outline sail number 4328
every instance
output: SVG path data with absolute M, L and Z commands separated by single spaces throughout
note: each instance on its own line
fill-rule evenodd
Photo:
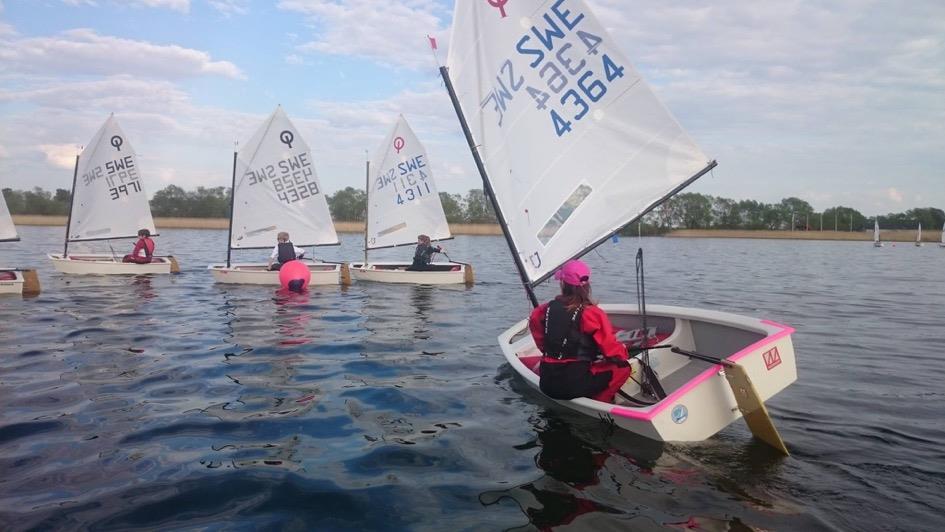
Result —
M 491 106 L 497 115 L 498 125 L 502 127 L 504 115 L 510 104 L 518 94 L 526 94 L 531 97 L 537 110 L 546 111 L 557 136 L 561 137 L 573 130 L 573 125 L 587 116 L 592 107 L 606 95 L 612 83 L 624 77 L 624 67 L 601 49 L 604 41 L 586 21 L 585 14 L 569 9 L 567 0 L 558 0 L 516 43 L 516 55 L 504 61 L 499 69 L 493 89 L 481 103 L 482 108 Z M 516 70 L 516 63 L 520 66 L 523 59 L 527 59 L 528 79 Z

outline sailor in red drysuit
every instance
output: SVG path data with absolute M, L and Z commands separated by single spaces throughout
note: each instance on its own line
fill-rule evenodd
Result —
M 590 298 L 590 269 L 583 261 L 571 260 L 554 275 L 561 283 L 562 294 L 551 301 L 536 308 L 529 317 L 529 328 L 538 348 L 543 354 L 540 367 L 540 390 L 553 399 L 570 399 L 586 397 L 605 402 L 612 402 L 616 393 L 630 376 L 627 348 L 616 339 L 609 318 Z
M 142 229 L 137 232 L 139 237 L 131 254 L 125 255 L 122 262 L 128 263 L 147 264 L 152 262 L 153 255 L 155 248 L 155 243 L 150 237 L 150 231 L 147 229 Z M 143 250 L 144 256 L 140 255 Z

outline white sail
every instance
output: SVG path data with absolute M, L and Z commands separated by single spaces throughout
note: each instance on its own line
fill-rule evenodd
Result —
M 943 225 L 941 237 L 941 244 L 944 245 L 945 245 L 945 223 L 943 223 Z
M 639 215 L 695 175 L 706 169 L 709 161 L 646 84 L 582 0 L 522 0 L 502 2 L 459 0 L 456 4 L 448 62 L 450 76 L 507 223 L 531 282 L 542 279 L 571 257 L 582 252 Z
M 0 241 L 14 241 L 19 240 L 13 221 L 4 197 L 3 196 L 2 191 L 0 191 Z
M 335 244 L 339 242 L 330 214 L 326 198 L 317 177 L 310 148 L 279 106 L 237 154 L 233 212 L 231 217 L 232 235 L 230 244 L 231 248 L 265 248 L 275 246 L 278 232 L 288 232 L 293 243 L 300 246 Z
M 403 116 L 400 116 L 390 133 L 378 149 L 370 165 L 371 176 L 368 193 L 369 205 L 367 227 L 368 250 L 417 242 L 417 234 L 426 234 L 434 240 L 450 238 L 450 231 L 434 180 L 427 153 Z
M 85 148 L 79 158 L 73 194 L 70 226 L 68 230 L 68 241 L 77 241 L 135 237 L 139 229 L 148 229 L 151 233 L 156 233 L 148 200 L 135 152 L 114 117 L 110 116 Z
M 921 223 L 919 223 L 918 226 L 916 241 L 916 243 L 920 243 L 921 242 L 922 234 L 922 230 Z
M 874 239 L 873 237 L 874 243 L 880 241 L 880 232 L 878 222 L 878 220 L 874 220 Z

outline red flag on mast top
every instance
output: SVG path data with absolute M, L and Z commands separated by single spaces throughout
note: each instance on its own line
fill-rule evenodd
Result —
M 436 38 L 429 35 L 427 35 L 427 36 L 429 40 L 430 46 L 432 50 L 437 50 L 437 45 Z

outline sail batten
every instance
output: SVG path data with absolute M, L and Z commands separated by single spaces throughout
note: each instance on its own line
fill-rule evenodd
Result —
M 444 240 L 452 238 L 435 182 L 431 165 L 426 151 L 404 117 L 400 116 L 388 135 L 376 151 L 369 165 L 370 177 L 368 184 L 367 199 L 369 206 L 366 224 L 367 238 L 367 249 L 371 250 L 416 244 L 418 234 L 426 234 L 433 240 Z
M 130 238 L 135 237 L 140 229 L 148 229 L 152 234 L 156 232 L 136 153 L 114 117 L 110 115 L 79 157 L 72 197 L 72 204 L 67 237 L 68 242 Z
M 522 0 L 501 5 L 459 0 L 455 9 L 448 67 L 456 97 L 466 120 L 511 238 L 532 284 L 544 279 L 568 259 L 580 255 L 638 217 L 714 165 L 655 96 L 582 0 Z
M 237 154 L 236 159 L 229 245 L 233 249 L 255 249 L 270 248 L 276 243 L 278 232 L 287 232 L 295 246 L 336 245 L 340 243 L 333 224 L 325 195 L 319 181 L 309 147 L 282 109 L 278 107 Z

